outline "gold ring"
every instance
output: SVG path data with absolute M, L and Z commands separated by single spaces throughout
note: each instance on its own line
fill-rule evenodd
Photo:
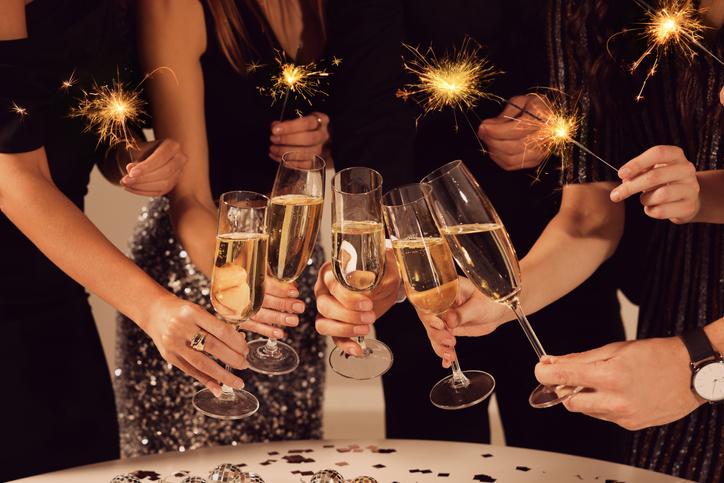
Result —
M 205 341 L 207 334 L 203 331 L 199 331 L 192 339 L 190 343 L 190 347 L 194 350 L 201 352 L 204 352 L 205 346 Z
M 321 117 L 320 116 L 316 116 L 316 120 L 318 124 L 317 130 L 321 129 L 323 125 L 323 121 Z

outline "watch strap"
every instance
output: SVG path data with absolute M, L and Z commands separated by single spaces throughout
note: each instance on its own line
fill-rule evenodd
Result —
M 689 353 L 691 362 L 692 364 L 696 364 L 704 360 L 719 356 L 718 355 L 702 327 L 699 327 L 681 334 L 681 338 Z

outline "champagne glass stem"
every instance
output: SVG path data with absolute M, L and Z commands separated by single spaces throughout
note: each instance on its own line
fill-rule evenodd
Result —
M 470 383 L 470 381 L 465 375 L 462 371 L 457 359 L 452 362 L 451 368 L 452 370 L 452 383 L 454 387 L 459 388 L 463 388 L 467 387 Z
M 234 401 L 236 398 L 233 388 L 225 384 L 222 384 L 222 392 L 218 399 L 225 401 Z M 232 368 L 227 364 L 225 366 L 226 371 L 232 372 Z
M 277 339 L 272 337 L 268 337 L 267 340 L 266 344 L 264 349 L 267 354 L 271 354 L 275 353 L 278 349 L 277 343 Z
M 540 360 L 544 355 L 547 355 L 543 347 L 530 323 L 520 305 L 519 298 L 516 296 L 510 300 L 507 304 L 515 314 L 520 325 Z

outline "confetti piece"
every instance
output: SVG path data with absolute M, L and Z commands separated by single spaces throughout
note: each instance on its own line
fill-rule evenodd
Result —
M 438 473 L 437 476 L 442 478 L 446 478 L 450 476 L 450 473 Z
M 531 468 L 524 466 L 516 466 L 516 470 L 524 472 L 527 472 L 531 470 Z
M 270 451 L 272 452 L 268 452 L 268 455 L 273 456 L 281 454 L 277 451 Z
M 324 447 L 322 448 L 333 448 L 336 446 L 332 444 L 326 444 L 322 446 Z
M 492 483 L 496 481 L 496 479 L 488 475 L 484 474 L 480 474 L 474 476 L 473 480 L 476 481 L 487 483 Z
M 340 467 L 344 466 L 348 466 L 349 464 L 349 463 L 345 461 L 343 461 L 335 463 L 336 466 L 340 466 Z
M 425 470 L 421 470 L 420 473 L 424 474 L 428 474 L 432 473 L 432 470 L 428 469 L 423 469 Z
M 489 453 L 487 453 L 480 455 L 484 458 L 488 458 L 493 457 L 493 455 Z
M 380 448 L 377 452 L 382 454 L 386 454 L 395 453 L 396 451 L 396 449 L 390 449 Z
M 385 468 L 386 466 L 382 464 L 376 464 L 374 465 L 373 466 L 373 467 L 378 469 Z
M 296 454 L 292 454 L 294 455 L 287 455 L 282 458 L 287 461 L 287 463 L 291 464 L 310 463 L 315 462 L 315 460 L 310 458 L 307 458 L 302 455 Z

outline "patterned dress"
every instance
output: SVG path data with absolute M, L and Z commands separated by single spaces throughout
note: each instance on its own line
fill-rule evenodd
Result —
M 616 101 L 607 103 L 604 115 L 591 109 L 591 122 L 584 127 L 582 140 L 605 157 L 619 165 L 654 145 L 676 145 L 682 147 L 687 157 L 699 171 L 724 169 L 724 158 L 721 151 L 721 135 L 724 128 L 724 118 L 718 92 L 724 85 L 724 69 L 708 56 L 699 54 L 691 63 L 681 55 L 662 56 L 658 71 L 645 88 L 643 101 L 634 101 L 643 81 L 641 74 L 633 76 L 626 72 L 609 82 L 606 88 Z M 626 228 L 617 255 L 623 279 L 628 279 L 628 292 L 640 306 L 638 338 L 671 337 L 696 327 L 706 325 L 724 316 L 724 225 L 697 223 L 676 225 L 668 221 L 651 220 L 644 216 L 637 196 L 626 207 Z M 629 463 L 638 466 L 702 482 L 720 482 L 724 476 L 724 413 L 721 405 L 704 404 L 687 416 L 675 422 L 632 433 Z M 568 92 L 583 91 L 584 108 L 588 109 L 595 100 L 593 91 L 583 78 L 580 67 L 603 52 L 601 39 L 608 38 L 589 27 L 573 33 L 569 20 L 577 15 L 596 16 L 590 0 L 554 0 L 550 18 L 551 24 L 550 52 L 555 64 L 553 78 L 558 87 Z M 568 182 L 588 182 L 614 179 L 615 174 L 578 151 L 572 151 L 572 167 L 567 173 Z M 722 56 L 722 32 L 714 42 L 709 42 L 708 48 Z M 626 23 L 638 18 L 625 11 L 615 18 Z M 645 48 L 635 40 L 630 49 L 631 53 Z M 684 111 L 679 105 L 697 106 Z M 628 46 L 616 51 L 624 53 Z

